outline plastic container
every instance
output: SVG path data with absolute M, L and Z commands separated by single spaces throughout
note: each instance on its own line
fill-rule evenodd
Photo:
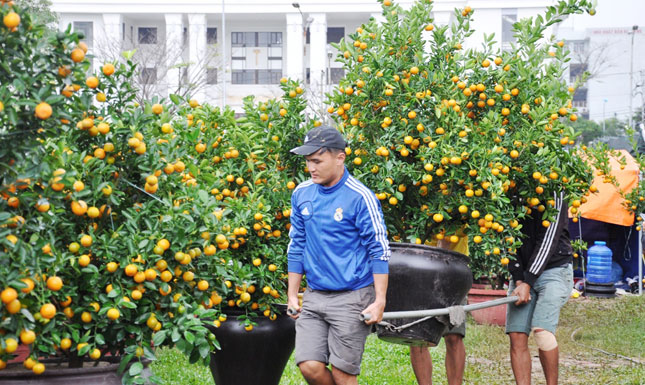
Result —
M 588 250 L 587 276 L 586 276 L 588 283 L 606 284 L 608 283 L 613 284 L 612 273 L 612 251 L 606 246 L 606 242 L 602 241 L 595 241 L 593 246 Z

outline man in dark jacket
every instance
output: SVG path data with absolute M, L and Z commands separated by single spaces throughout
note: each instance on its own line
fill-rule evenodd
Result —
M 510 336 L 510 351 L 512 368 L 517 385 L 531 384 L 531 360 L 528 344 L 528 337 L 532 331 L 539 350 L 539 357 L 546 379 L 547 385 L 557 384 L 559 352 L 555 332 L 558 323 L 560 310 L 569 297 L 573 286 L 572 259 L 572 250 L 567 226 L 568 222 L 568 210 L 563 194 L 554 197 L 557 213 L 553 222 L 541 219 L 541 213 L 536 212 L 523 223 L 522 230 L 525 236 L 516 260 L 509 265 L 512 277 L 509 289 L 510 293 L 519 297 L 517 302 L 507 307 L 506 333 Z

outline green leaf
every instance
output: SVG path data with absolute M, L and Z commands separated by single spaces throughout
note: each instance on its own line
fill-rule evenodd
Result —
M 182 101 L 181 97 L 175 94 L 170 94 L 169 97 L 174 104 L 176 105 L 180 105 Z
M 84 346 L 79 350 L 78 354 L 80 355 L 84 355 L 93 347 L 89 344 Z
M 136 53 L 136 49 L 132 49 L 134 50 L 126 51 L 122 52 L 122 56 L 127 60 L 131 60 L 135 53 Z
M 143 367 L 142 363 L 138 362 L 135 362 L 130 368 L 128 373 L 132 376 L 134 376 L 138 375 L 143 371 Z
M 198 195 L 202 203 L 207 204 L 209 199 L 209 197 L 208 193 L 204 190 L 199 190 L 198 193 Z
M 195 340 L 195 338 L 194 334 L 187 330 L 184 332 L 184 336 L 187 342 L 188 342 L 191 344 L 193 344 Z
M 175 343 L 181 338 L 181 334 L 179 332 L 178 328 L 174 327 L 172 331 L 171 338 L 172 342 Z
M 205 341 L 198 346 L 200 357 L 202 358 L 206 358 L 210 352 L 210 347 L 206 341 Z
M 165 341 L 167 332 L 164 330 L 165 331 L 160 331 L 154 334 L 153 338 L 153 342 L 155 346 L 161 346 L 161 344 Z
M 32 315 L 29 311 L 28 309 L 24 308 L 23 307 L 20 311 L 21 314 L 31 322 L 35 322 L 35 321 Z
M 86 267 L 82 269 L 81 268 L 81 272 L 89 274 L 94 274 L 99 272 L 97 267 L 95 265 L 91 264 Z

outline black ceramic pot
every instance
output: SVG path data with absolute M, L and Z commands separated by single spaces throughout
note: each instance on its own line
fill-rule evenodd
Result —
M 390 244 L 392 253 L 389 263 L 389 279 L 385 312 L 420 310 L 442 308 L 461 304 L 472 285 L 472 273 L 468 266 L 469 260 L 464 254 L 440 248 L 421 245 L 394 243 Z M 432 318 L 400 331 L 390 331 L 381 326 L 377 326 L 377 336 L 383 340 L 397 344 L 435 346 L 439 342 L 448 325 Z M 394 319 L 386 321 L 395 326 L 400 326 L 409 323 L 417 319 Z
M 295 346 L 295 321 L 286 315 L 286 305 L 279 309 L 282 314 L 273 321 L 266 317 L 261 317 L 254 320 L 257 324 L 252 331 L 246 331 L 237 318 L 241 313 L 233 311 L 227 313 L 228 318 L 218 329 L 210 325 L 206 325 L 215 335 L 222 349 L 211 353 L 210 368 L 216 385 L 278 385 L 285 366 Z

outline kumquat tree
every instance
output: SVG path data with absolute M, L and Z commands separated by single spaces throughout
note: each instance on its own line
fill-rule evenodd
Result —
M 281 79 L 282 98 L 265 101 L 245 98 L 243 118 L 236 118 L 234 110 L 215 108 L 175 95 L 138 104 L 132 78 L 139 75 L 128 51 L 119 62 L 91 64 L 82 36 L 68 30 L 46 35 L 29 14 L 9 1 L 0 1 L 0 189 L 0 371 L 23 350 L 23 366 L 39 375 L 47 371 L 46 358 L 69 362 L 71 368 L 102 360 L 119 362 L 124 383 L 143 383 L 144 361 L 154 359 L 154 348 L 174 345 L 194 362 L 206 362 L 219 344 L 205 323 L 218 327 L 224 322 L 241 322 L 251 334 L 259 316 L 276 320 L 279 303 L 285 303 L 291 191 L 307 176 L 302 158 L 288 153 L 318 121 L 308 117 L 306 93 L 296 81 Z M 348 138 L 348 168 L 380 198 L 391 240 L 423 243 L 441 239 L 455 243 L 467 236 L 474 277 L 501 278 L 521 241 L 520 220 L 528 214 L 540 215 L 545 227 L 553 222 L 555 196 L 563 192 L 573 214 L 591 191 L 591 170 L 581 158 L 596 159 L 593 153 L 575 146 L 576 133 L 566 124 L 577 119 L 570 102 L 576 85 L 561 82 L 567 52 L 564 44 L 544 36 L 549 27 L 571 13 L 593 12 L 588 0 L 562 0 L 541 16 L 514 24 L 517 42 L 508 52 L 495 49 L 494 36 L 487 36 L 482 49 L 464 49 L 474 11 L 468 7 L 456 12 L 453 26 L 434 26 L 430 0 L 419 0 L 407 11 L 388 0 L 382 0 L 384 22 L 368 22 L 337 46 L 347 74 L 329 97 L 330 112 Z M 226 321 L 226 309 L 241 310 L 239 318 Z M 595 167 L 606 172 L 607 159 L 600 159 Z M 639 208 L 643 200 L 633 195 L 634 207 Z
M 247 97 L 244 118 L 236 119 L 232 110 L 213 108 L 172 95 L 168 103 L 156 100 L 138 106 L 131 80 L 136 73 L 131 52 L 125 52 L 123 63 L 104 63 L 92 74 L 82 37 L 67 30 L 44 41 L 42 27 L 32 24 L 30 15 L 5 1 L 0 9 L 4 24 L 0 29 L 0 290 L 0 369 L 4 368 L 21 347 L 29 352 L 23 366 L 39 375 L 47 369 L 41 359 L 51 357 L 69 361 L 71 367 L 83 366 L 83 361 L 120 360 L 124 383 L 142 383 L 143 358 L 154 359 L 153 346 L 174 345 L 193 361 L 209 360 L 209 353 L 218 346 L 215 336 L 205 328 L 204 321 L 217 326 L 226 321 L 223 308 L 238 308 L 244 311 L 239 320 L 252 332 L 256 315 L 276 319 L 276 303 L 283 303 L 286 289 L 286 251 L 291 191 L 303 174 L 301 160 L 287 153 L 315 123 L 305 116 L 305 93 L 295 82 L 282 79 L 283 98 L 259 103 Z
M 550 226 L 554 219 L 555 196 L 562 192 L 574 212 L 594 186 L 590 186 L 590 167 L 579 157 L 584 151 L 575 146 L 576 133 L 566 124 L 577 119 L 570 102 L 576 86 L 564 84 L 562 74 L 568 53 L 563 42 L 545 36 L 546 29 L 567 15 L 592 11 L 592 3 L 582 0 L 561 1 L 547 9 L 545 14 L 518 22 L 513 26 L 517 42 L 507 51 L 495 50 L 494 36 L 485 36 L 483 48 L 464 50 L 465 40 L 474 32 L 470 26 L 475 11 L 469 7 L 455 11 L 454 24 L 447 26 L 433 25 L 431 0 L 418 0 L 408 11 L 388 0 L 382 0 L 384 21 L 379 23 L 373 19 L 338 44 L 339 58 L 347 72 L 338 89 L 330 95 L 328 112 L 333 115 L 350 139 L 349 155 L 352 172 L 376 193 L 382 203 L 390 238 L 395 241 L 425 243 L 438 238 L 457 244 L 461 237 L 468 237 L 472 270 L 476 277 L 505 277 L 505 268 L 522 242 L 519 221 L 528 214 L 541 216 L 543 226 Z

